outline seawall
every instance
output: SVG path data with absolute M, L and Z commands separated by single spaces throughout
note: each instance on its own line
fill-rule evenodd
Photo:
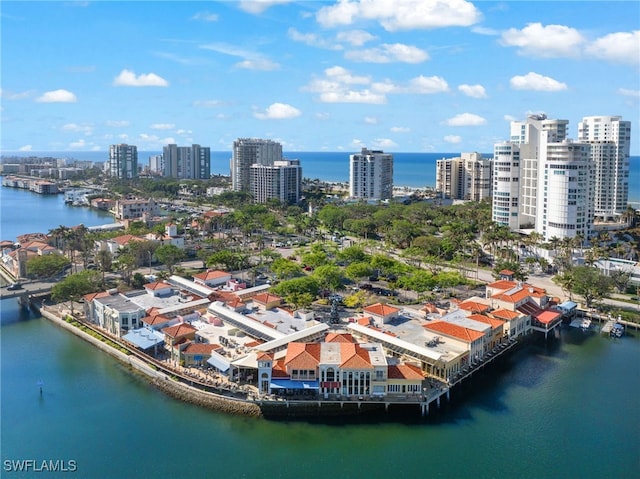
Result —
M 43 316 L 54 323 L 95 346 L 129 367 L 134 371 L 143 375 L 158 389 L 164 393 L 176 399 L 223 413 L 256 417 L 263 417 L 262 411 L 259 406 L 255 403 L 239 399 L 230 398 L 197 389 L 173 379 L 166 374 L 153 368 L 142 360 L 132 355 L 126 354 L 114 348 L 68 323 L 53 313 L 43 308 L 40 312 Z

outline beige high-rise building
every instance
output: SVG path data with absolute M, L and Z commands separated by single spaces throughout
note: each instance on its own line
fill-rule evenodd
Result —
M 437 160 L 436 165 L 436 190 L 442 198 L 464 200 L 480 201 L 491 196 L 492 186 L 491 179 L 492 163 L 490 159 L 485 158 L 479 153 L 474 152 L 470 153 L 462 153 L 460 157 Z
M 583 118 L 578 127 L 578 141 L 589 144 L 591 148 L 591 158 L 594 164 L 594 212 L 597 220 L 610 221 L 623 213 L 627 207 L 629 190 L 630 148 L 631 122 L 622 120 L 621 116 L 590 116 Z

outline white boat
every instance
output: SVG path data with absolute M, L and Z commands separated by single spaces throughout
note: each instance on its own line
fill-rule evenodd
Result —
M 615 323 L 611 330 L 610 335 L 617 338 L 621 337 L 624 333 L 624 325 L 623 325 L 619 323 Z

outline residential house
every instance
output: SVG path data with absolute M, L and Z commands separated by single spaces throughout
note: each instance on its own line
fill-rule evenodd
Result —
M 210 287 L 216 287 L 224 284 L 231 280 L 231 274 L 227 272 L 219 270 L 212 270 L 208 269 L 207 271 L 193 275 L 195 284 L 198 284 Z

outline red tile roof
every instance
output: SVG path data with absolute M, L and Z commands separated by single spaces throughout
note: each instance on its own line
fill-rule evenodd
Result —
M 366 313 L 375 315 L 380 316 L 386 316 L 397 313 L 401 310 L 387 304 L 377 303 L 372 305 L 368 306 L 363 309 Z
M 355 340 L 351 334 L 343 333 L 328 333 L 326 336 L 324 341 L 327 343 L 336 342 L 355 343 Z
M 146 241 L 142 238 L 134 235 L 128 234 L 112 238 L 111 241 L 115 242 L 122 246 L 126 245 L 130 242 L 139 242 Z
M 183 352 L 184 354 L 199 355 L 211 355 L 211 352 L 218 350 L 223 346 L 217 344 L 201 343 L 193 342 L 187 346 Z
M 167 288 L 171 288 L 171 285 L 163 281 L 160 281 L 156 282 L 148 283 L 144 285 L 145 289 L 154 290 Z
M 513 276 L 515 273 L 513 271 L 506 269 L 504 269 L 499 272 L 500 275 L 511 276 Z
M 282 301 L 281 297 L 271 293 L 260 293 L 253 297 L 252 299 L 254 302 L 258 302 L 265 305 L 272 302 L 276 301 Z
M 474 301 L 465 301 L 459 304 L 459 309 L 476 313 L 486 312 L 491 308 L 486 304 Z
M 491 312 L 491 315 L 497 318 L 503 319 L 506 320 L 510 320 L 515 319 L 521 316 L 521 313 L 504 309 L 500 309 Z
M 362 317 L 357 320 L 357 324 L 364 326 L 369 326 L 371 323 L 371 317 Z
M 171 320 L 170 319 L 163 315 L 159 314 L 158 314 L 147 316 L 143 318 L 142 317 L 142 321 L 149 325 L 155 325 L 160 324 L 167 323 Z
M 285 361 L 286 368 L 298 369 L 315 370 L 319 365 L 321 345 L 320 343 L 299 343 L 293 342 L 288 345 Z
M 258 361 L 273 360 L 273 354 L 261 351 L 257 353 L 257 359 Z
M 480 314 L 472 314 L 467 318 L 477 321 L 488 324 L 495 330 L 503 326 L 505 321 Z
M 196 274 L 193 277 L 197 279 L 200 279 L 204 281 L 208 281 L 225 277 L 231 277 L 230 273 L 224 271 L 218 270 L 211 270 Z
M 272 377 L 275 378 L 286 378 L 290 377 L 286 370 L 285 362 L 286 361 L 281 359 L 281 360 L 276 361 L 273 365 L 272 370 Z
M 357 344 L 351 343 L 340 343 L 341 362 L 340 367 L 342 369 L 356 369 L 360 370 L 365 369 L 372 369 L 373 367 L 370 362 L 369 352 Z
M 162 332 L 166 335 L 170 337 L 175 338 L 188 335 L 197 331 L 194 327 L 187 323 L 181 323 L 176 325 L 162 329 Z
M 492 296 L 493 299 L 511 303 L 517 303 L 528 297 L 535 297 L 540 298 L 545 296 L 546 294 L 545 290 L 527 284 L 523 284 L 519 287 L 515 287 Z
M 545 310 L 535 316 L 535 319 L 544 324 L 548 324 L 561 317 L 561 313 L 555 311 L 549 310 Z
M 414 365 L 408 364 L 400 364 L 396 365 L 388 365 L 388 378 L 391 379 L 418 380 L 423 380 L 425 376 L 422 370 L 418 367 Z
M 519 284 L 515 281 L 503 280 L 499 280 L 494 282 L 487 285 L 488 288 L 496 289 L 501 290 L 507 290 L 515 287 Z
M 483 333 L 444 321 L 437 321 L 423 325 L 424 328 L 430 331 L 448 336 L 468 342 L 472 342 L 482 337 Z
M 106 291 L 102 291 L 104 292 L 91 293 L 84 295 L 83 298 L 86 302 L 90 302 L 97 298 L 100 298 L 110 296 L 110 293 Z

